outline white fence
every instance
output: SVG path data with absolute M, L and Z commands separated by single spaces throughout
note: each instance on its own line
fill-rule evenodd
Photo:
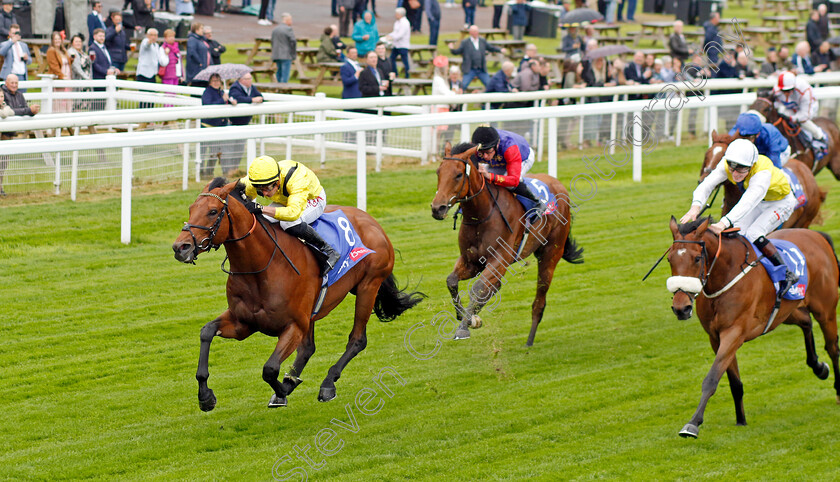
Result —
M 54 169 L 56 190 L 60 187 L 66 164 L 62 166 L 61 153 L 70 154 L 71 197 L 75 199 L 79 151 L 120 150 L 119 176 L 123 193 L 121 241 L 130 243 L 132 178 L 137 171 L 136 149 L 180 146 L 179 174 L 186 189 L 192 163 L 198 181 L 202 162 L 201 144 L 229 141 L 244 142 L 248 160 L 265 150 L 265 142 L 285 142 L 287 155 L 291 154 L 293 146 L 304 146 L 318 152 L 323 163 L 327 149 L 355 152 L 357 179 L 357 206 L 366 209 L 367 154 L 374 153 L 379 162 L 383 154 L 428 159 L 434 151 L 434 128 L 441 125 L 460 126 L 460 140 L 468 141 L 472 125 L 481 123 L 522 122 L 532 125 L 538 153 L 547 152 L 548 172 L 557 176 L 558 124 L 570 119 L 580 119 L 580 139 L 584 136 L 584 120 L 594 116 L 609 120 L 609 141 L 605 154 L 613 154 L 617 144 L 632 152 L 633 178 L 641 182 L 643 150 L 647 148 L 642 120 L 646 110 L 665 119 L 676 117 L 673 127 L 664 133 L 673 132 L 675 142 L 679 145 L 684 115 L 704 108 L 707 131 L 718 126 L 718 109 L 724 107 L 743 109 L 755 99 L 754 93 L 707 95 L 712 91 L 722 89 L 742 90 L 773 86 L 773 79 L 747 81 L 727 80 L 707 81 L 702 86 L 704 96 L 670 95 L 671 102 L 666 106 L 666 99 L 604 102 L 587 105 L 585 111 L 578 105 L 545 106 L 551 99 L 611 96 L 615 99 L 633 93 L 685 92 L 697 87 L 683 84 L 585 89 L 571 89 L 530 93 L 408 97 L 340 100 L 324 98 L 285 96 L 283 101 L 237 106 L 175 106 L 174 98 L 165 93 L 171 86 L 109 80 L 115 87 L 156 88 L 160 93 L 138 94 L 111 89 L 111 99 L 123 98 L 137 100 L 133 95 L 141 95 L 143 101 L 171 103 L 172 107 L 157 109 L 120 110 L 40 115 L 30 118 L 13 117 L 0 121 L 2 131 L 54 129 L 56 136 L 37 140 L 10 140 L 2 143 L 4 157 L 55 153 Z M 114 133 L 60 137 L 61 128 L 72 129 L 77 134 L 79 127 L 134 124 L 164 121 L 184 122 L 184 128 L 163 131 Z M 250 115 L 262 120 L 267 116 L 308 117 L 306 122 L 268 123 L 209 129 L 197 129 L 198 119 Z M 542 107 L 431 113 L 431 105 L 482 103 L 535 101 Z M 383 145 L 383 133 L 397 129 L 411 129 L 418 134 L 420 145 L 415 148 Z M 48 88 L 30 98 L 49 102 L 79 92 L 60 92 Z M 391 109 L 402 114 L 390 117 L 339 111 L 345 109 Z M 816 89 L 818 99 L 840 99 L 840 86 Z M 815 83 L 840 83 L 839 74 L 820 74 L 811 80 Z M 373 147 L 365 132 L 377 132 Z M 330 133 L 345 136 L 338 140 L 328 140 Z M 629 120 L 620 124 L 621 116 Z M 627 142 L 628 137 L 639 141 Z

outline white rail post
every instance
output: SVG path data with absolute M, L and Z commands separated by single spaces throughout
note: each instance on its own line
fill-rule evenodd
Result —
M 105 77 L 107 82 L 106 89 L 106 104 L 105 109 L 111 111 L 117 109 L 116 100 L 116 84 L 115 86 L 116 76 L 114 75 L 109 75 Z
M 78 150 L 74 150 L 72 154 L 71 165 L 71 200 L 76 202 L 77 195 L 78 173 Z M 79 128 L 78 126 L 74 128 L 73 135 L 75 137 L 77 137 L 79 133 Z
M 285 159 L 292 159 L 292 136 L 287 136 L 286 141 L 286 150 Z M 290 124 L 294 123 L 294 113 L 288 113 L 288 123 Z
M 255 157 L 256 159 L 256 139 L 250 138 L 246 140 L 246 171 L 249 166 Z
M 686 103 L 682 101 L 681 107 L 677 112 L 677 118 L 675 124 L 675 134 L 674 132 L 675 140 L 675 144 L 678 148 L 681 144 L 682 129 L 684 114 Z
M 55 164 L 55 180 L 54 178 L 55 193 L 56 195 L 60 194 L 61 176 L 61 153 L 60 151 L 56 153 Z M 60 128 L 56 128 L 55 137 L 60 137 L 62 129 Z
M 200 182 L 200 172 L 202 159 L 201 158 L 201 143 L 196 141 L 195 146 L 196 151 L 195 160 L 195 182 Z M 201 128 L 201 123 L 199 119 L 196 119 L 196 128 Z
M 610 133 L 610 140 L 617 140 L 617 120 L 618 114 L 614 112 L 611 114 Z M 610 142 L 610 149 L 609 154 L 612 155 L 615 153 L 615 146 L 616 142 Z M 619 94 L 615 94 L 612 100 L 614 102 L 618 102 L 619 98 Z
M 633 180 L 640 183 L 642 179 L 642 146 L 644 138 L 642 132 L 642 113 L 637 111 L 633 113 L 633 138 L 632 142 L 633 146 Z
M 260 155 L 265 155 L 265 138 L 260 138 Z M 260 124 L 263 125 L 266 123 L 266 116 L 267 115 L 264 114 L 260 115 Z M 248 165 L 250 166 L 250 161 L 248 161 Z
M 543 158 L 543 154 L 545 146 L 543 137 L 544 135 L 545 119 L 534 119 L 532 123 L 532 132 L 534 132 L 536 137 L 537 150 L 537 154 L 535 157 L 535 162 L 541 162 Z M 534 103 L 534 107 L 545 107 L 545 100 L 536 100 Z M 533 139 L 531 144 L 534 144 Z
M 421 165 L 428 163 L 429 159 L 429 150 L 431 138 L 430 134 L 431 130 L 436 128 L 433 126 L 429 126 L 427 127 L 421 127 L 421 145 L 420 149 Z M 422 108 L 423 114 L 429 114 L 431 111 L 431 105 L 423 105 Z
M 128 147 L 122 147 L 122 160 L 121 211 L 121 242 L 124 244 L 129 244 L 131 240 L 131 209 L 132 171 L 132 148 Z
M 472 139 L 471 138 L 470 124 L 467 123 L 461 124 L 460 137 L 460 142 L 468 142 Z
M 579 141 L 578 148 L 583 150 L 584 132 L 585 116 L 579 116 Z M 581 105 L 581 112 L 585 111 L 585 97 L 580 97 L 578 100 L 578 104 Z
M 326 160 L 325 139 L 326 135 L 319 133 L 315 135 L 315 149 L 320 155 L 320 164 L 322 168 L 325 167 Z M 326 121 L 326 114 L 324 110 L 318 110 L 315 114 L 315 120 L 319 125 Z M 315 94 L 316 100 L 322 101 L 326 99 L 326 95 L 322 91 Z
M 365 131 L 357 131 L 356 135 L 357 153 L 357 208 L 366 212 L 366 156 L 365 135 Z
M 54 76 L 51 74 L 40 74 L 39 77 L 44 81 L 44 85 L 41 90 L 45 97 L 45 98 L 41 103 L 41 114 L 51 114 L 53 111 L 54 92 L 53 87 Z
M 190 143 L 186 142 L 183 145 L 183 155 L 182 178 L 182 190 L 186 191 L 188 189 L 189 173 L 189 163 L 190 147 Z M 189 130 L 190 126 L 190 120 L 186 118 L 184 126 L 184 130 Z
M 704 112 L 705 113 L 703 125 L 706 130 L 703 131 L 705 132 L 711 130 L 709 126 L 710 126 L 710 118 L 709 109 L 712 107 L 708 107 Z M 710 94 L 710 90 L 708 89 L 707 88 L 704 92 L 705 97 L 703 98 L 709 98 Z
M 383 157 L 382 153 L 383 143 L 383 130 L 378 128 L 376 132 L 375 145 L 375 171 L 380 173 Z M 384 112 L 384 108 L 380 106 L 377 110 L 377 115 L 380 120 L 383 116 Z
M 710 147 L 712 143 L 712 132 L 717 129 L 718 121 L 718 111 L 717 106 L 708 106 L 709 117 L 708 143 Z
M 557 178 L 557 127 L 558 121 L 556 117 L 550 117 L 548 120 L 548 141 L 547 145 L 548 153 L 548 174 L 553 177 Z

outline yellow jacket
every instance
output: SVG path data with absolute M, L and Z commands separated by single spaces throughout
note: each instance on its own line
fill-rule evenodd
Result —
M 276 208 L 275 218 L 282 221 L 293 221 L 299 218 L 306 206 L 308 201 L 318 197 L 323 189 L 315 173 L 299 162 L 288 160 L 278 161 L 280 172 L 279 186 L 276 193 L 269 199 L 273 202 L 284 206 Z M 241 180 L 245 185 L 245 195 L 253 200 L 258 194 L 247 176 Z M 288 172 L 295 167 L 294 173 L 288 178 Z
M 788 178 L 780 169 L 775 167 L 770 159 L 760 154 L 757 159 L 753 164 L 749 173 L 744 181 L 744 189 L 748 189 L 750 179 L 757 173 L 768 169 L 771 173 L 771 182 L 766 194 L 763 199 L 765 201 L 776 201 L 785 198 L 791 191 L 790 183 Z M 735 185 L 731 172 L 727 164 L 726 169 L 727 179 Z

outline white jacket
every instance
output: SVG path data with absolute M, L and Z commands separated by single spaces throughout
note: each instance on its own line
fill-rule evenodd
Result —
M 796 76 L 794 89 L 787 91 L 782 91 L 777 86 L 773 88 L 774 105 L 781 114 L 788 115 L 794 120 L 801 123 L 809 120 L 817 116 L 818 107 L 818 103 L 813 94 L 812 88 L 808 82 L 801 76 Z

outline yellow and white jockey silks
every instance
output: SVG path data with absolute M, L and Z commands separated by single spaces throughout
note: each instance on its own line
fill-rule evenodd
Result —
M 316 199 L 323 194 L 323 189 L 315 173 L 302 164 L 291 160 L 275 161 L 267 156 L 261 156 L 263 158 L 267 157 L 277 164 L 276 175 L 269 171 L 270 164 L 264 163 L 264 159 L 259 158 L 255 160 L 251 167 L 259 160 L 261 165 L 252 171 L 249 167 L 249 175 L 241 180 L 245 185 L 245 195 L 252 199 L 258 196 L 253 183 L 262 184 L 279 181 L 276 193 L 268 199 L 281 206 L 276 208 L 275 219 L 283 221 L 293 221 L 298 219 L 310 200 Z M 255 178 L 259 176 L 259 183 L 250 179 L 253 174 Z
M 766 191 L 766 193 L 762 200 L 767 201 L 775 201 L 783 198 L 791 192 L 790 182 L 788 177 L 779 169 L 774 166 L 769 158 L 760 154 L 754 164 L 752 165 L 749 173 L 743 182 L 743 186 L 745 191 L 749 188 L 750 181 L 758 172 L 765 171 L 770 171 L 770 184 Z M 735 184 L 731 171 L 727 165 L 725 165 L 727 179 L 734 184 Z

